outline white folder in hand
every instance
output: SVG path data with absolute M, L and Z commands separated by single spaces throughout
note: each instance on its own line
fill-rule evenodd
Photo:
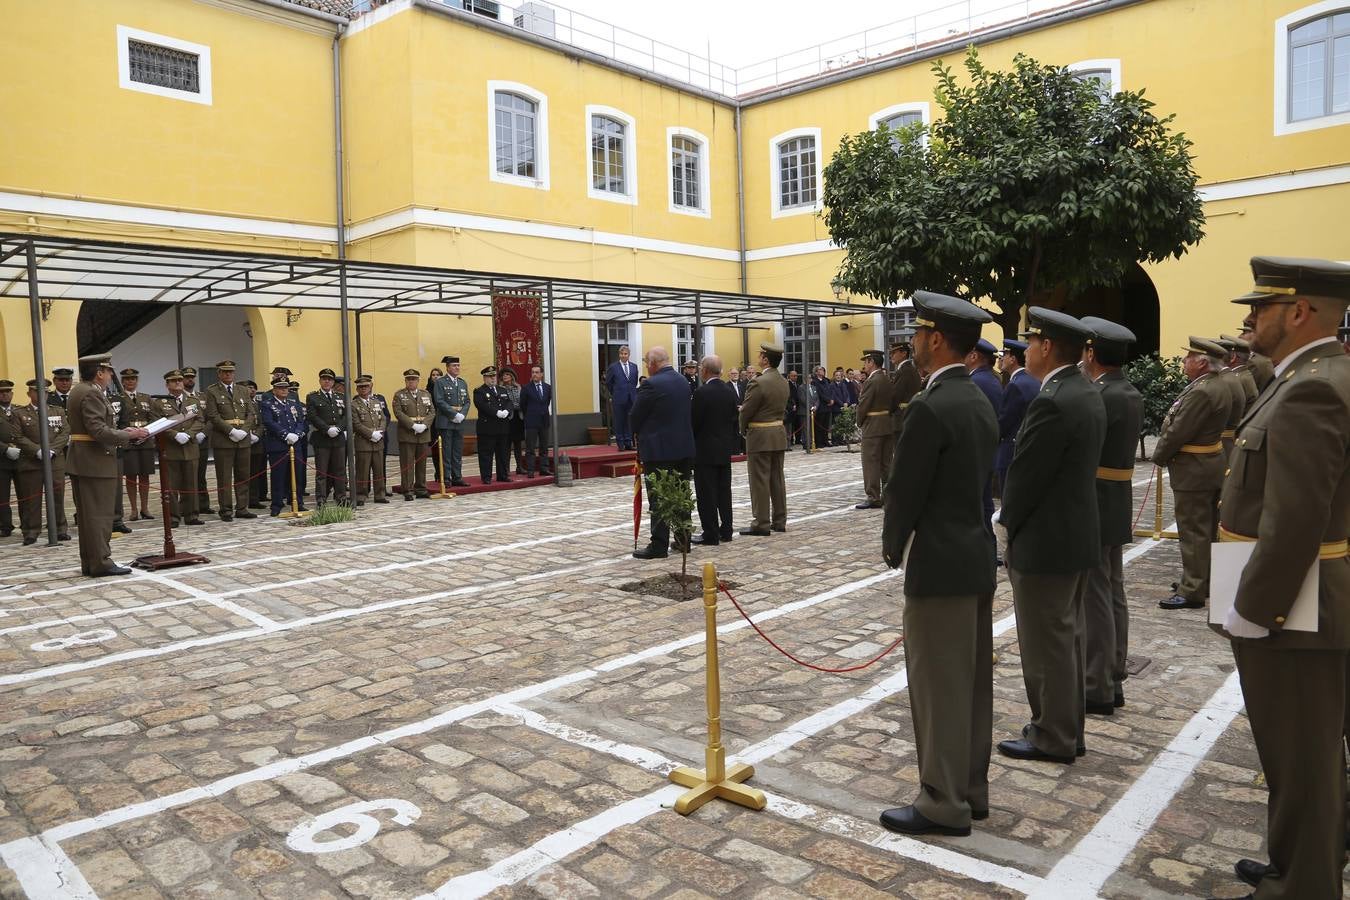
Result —
M 1209 617 L 1209 623 L 1223 626 L 1229 609 L 1234 605 L 1240 578 L 1256 547 L 1256 542 L 1215 542 L 1211 546 L 1211 563 Z M 1295 600 L 1282 626 L 1284 630 L 1311 632 L 1318 632 L 1318 562 L 1316 558 L 1304 578 Z

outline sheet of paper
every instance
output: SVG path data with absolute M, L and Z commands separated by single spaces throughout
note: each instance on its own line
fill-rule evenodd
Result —
M 1211 545 L 1211 567 L 1209 613 L 1209 623 L 1222 626 L 1229 609 L 1233 606 L 1242 573 L 1256 547 L 1256 542 L 1220 542 Z M 1318 563 L 1315 559 L 1304 580 L 1283 626 L 1284 630 L 1314 632 L 1318 630 Z
M 182 420 L 180 416 L 171 418 L 163 417 L 149 424 L 144 428 L 153 436 L 168 429 Z
M 908 539 L 902 550 L 900 571 L 907 571 L 910 552 L 913 546 L 916 531 L 911 531 Z

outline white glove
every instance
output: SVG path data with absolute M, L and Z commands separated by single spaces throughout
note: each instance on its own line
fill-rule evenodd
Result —
M 259 440 L 259 436 L 255 434 L 250 434 L 250 444 L 256 444 Z
M 196 433 L 196 440 L 199 445 L 205 442 L 207 435 L 204 431 Z
M 412 427 L 414 434 L 420 434 L 426 431 L 427 427 L 424 423 L 414 423 Z
M 237 442 L 242 441 L 246 437 L 248 433 L 239 428 L 233 428 L 229 431 L 228 435 L 232 441 Z
M 53 449 L 49 449 L 48 454 L 49 452 L 49 458 L 54 458 L 57 452 Z M 40 457 L 40 452 L 39 454 L 39 459 Z
M 335 426 L 329 426 L 326 432 L 327 436 L 331 438 L 337 437 L 339 433 L 339 429 Z
M 371 442 L 379 442 L 383 437 L 385 433 L 381 430 L 372 430 Z
M 496 416 L 500 419 L 504 419 L 509 417 L 511 411 L 505 410 L 497 410 Z
M 41 460 L 42 458 L 42 451 L 39 447 L 39 449 L 35 450 L 34 455 L 36 459 Z M 16 452 L 13 458 L 17 458 L 19 454 Z M 12 448 L 17 451 L 18 448 Z M 7 453 L 8 456 L 8 450 Z
M 21 453 L 20 449 L 16 446 L 13 446 L 6 449 L 5 454 L 11 460 L 16 460 L 20 457 Z
M 190 435 L 184 432 L 179 432 L 174 435 L 175 441 L 181 445 L 187 444 L 191 439 Z
M 1268 636 L 1270 632 L 1266 627 L 1260 626 L 1247 620 L 1237 611 L 1236 606 L 1232 606 L 1227 612 L 1224 625 L 1225 629 L 1234 637 L 1249 638 L 1263 638 Z
M 285 437 L 286 443 L 293 445 L 298 441 L 299 437 L 296 433 L 288 433 Z
M 452 421 L 456 424 L 462 423 L 465 417 L 463 413 L 456 413 L 454 416 Z

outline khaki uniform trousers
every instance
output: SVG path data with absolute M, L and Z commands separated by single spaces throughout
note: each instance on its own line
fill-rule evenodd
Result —
M 373 499 L 384 500 L 386 487 L 384 444 L 382 442 L 375 447 L 367 448 L 359 445 L 355 453 L 356 473 L 356 481 L 354 495 L 356 499 L 363 501 L 368 497 L 373 486 Z
M 22 533 L 25 538 L 39 537 L 42 527 L 45 498 L 43 472 L 41 468 L 33 470 L 19 470 L 17 488 L 19 500 L 19 511 Z M 69 534 L 69 529 L 65 508 L 65 471 L 66 463 L 64 454 L 58 453 L 52 459 L 52 477 L 57 515 L 57 534 Z
M 1174 489 L 1175 514 L 1183 571 L 1176 593 L 1189 600 L 1207 601 L 1209 597 L 1210 563 L 1210 547 L 1217 533 L 1217 507 L 1220 491 L 1186 491 Z
M 431 443 L 415 443 L 402 440 L 399 444 L 400 480 L 402 491 L 405 495 L 411 493 L 419 497 L 426 497 L 428 493 L 426 485 L 427 459 Z
M 200 461 L 195 459 L 164 459 L 165 489 L 170 501 L 170 513 L 172 518 L 181 520 L 197 518 L 199 506 L 205 504 L 205 496 L 199 501 L 199 495 L 194 492 Z
M 1031 711 L 1031 721 L 1022 734 L 1043 752 L 1057 756 L 1073 758 L 1079 745 L 1083 744 L 1085 712 L 1083 628 L 1079 625 L 1086 572 L 1066 574 L 1032 574 L 1009 567 L 1025 687 Z
M 82 572 L 86 574 L 97 573 L 111 568 L 116 564 L 111 560 L 110 545 L 116 497 L 122 482 L 117 476 L 107 477 L 75 476 L 70 476 L 76 512 L 78 536 Z
M 960 828 L 970 825 L 972 810 L 985 811 L 989 807 L 987 778 L 991 751 L 992 710 L 992 596 L 963 595 L 932 597 L 906 596 L 903 617 L 908 685 L 918 757 L 920 792 L 913 805 L 927 818 L 945 826 Z
M 786 493 L 784 471 L 784 450 L 750 452 L 747 457 L 747 469 L 750 491 L 753 520 L 750 527 L 761 530 L 773 527 L 785 528 L 787 515 Z
M 1123 580 L 1123 547 L 1103 547 L 1101 563 L 1087 572 L 1083 605 L 1085 640 L 1085 690 L 1087 702 L 1112 703 L 1127 676 L 1126 661 L 1128 642 L 1129 615 Z
M 880 503 L 882 480 L 888 477 L 894 448 L 894 434 L 886 434 L 874 437 L 862 437 L 861 443 L 862 469 L 865 495 L 869 502 Z
M 1264 646 L 1258 641 L 1232 640 L 1232 644 L 1251 730 L 1269 789 L 1267 839 L 1270 862 L 1280 874 L 1263 878 L 1254 894 L 1256 898 L 1340 898 L 1345 850 L 1345 779 L 1343 738 L 1348 650 L 1280 650 Z
M 251 464 L 251 448 L 247 439 L 227 447 L 218 447 L 213 449 L 215 473 L 217 485 L 218 511 L 221 516 L 229 515 L 231 510 L 242 512 L 247 510 L 249 503 Z

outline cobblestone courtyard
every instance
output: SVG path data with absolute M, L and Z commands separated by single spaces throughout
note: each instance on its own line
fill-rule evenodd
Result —
M 1261 858 L 1266 798 L 1227 647 L 1204 626 L 1201 613 L 1158 610 L 1180 566 L 1174 542 L 1141 541 L 1126 549 L 1126 578 L 1133 611 L 1131 655 L 1142 667 L 1126 686 L 1128 705 L 1111 718 L 1089 717 L 1088 755 L 1069 767 L 992 758 L 991 815 L 969 838 L 904 839 L 881 830 L 876 814 L 913 798 L 917 773 L 901 652 L 850 676 L 816 674 L 778 655 L 722 603 L 723 734 L 730 758 L 754 764 L 770 805 L 759 813 L 715 801 L 685 819 L 669 809 L 681 791 L 664 778 L 675 765 L 702 765 L 704 659 L 702 606 L 622 592 L 617 585 L 679 568 L 680 560 L 632 561 L 630 480 L 591 479 L 573 485 L 364 508 L 355 523 L 308 529 L 269 519 L 179 531 L 180 548 L 207 554 L 211 564 L 95 582 L 79 577 L 75 550 L 4 546 L 0 582 L 0 896 L 57 898 L 626 897 L 866 898 L 1243 896 L 1230 866 L 1241 855 Z M 902 577 L 879 560 L 880 512 L 853 510 L 862 490 L 856 453 L 788 454 L 789 533 L 695 550 L 690 568 L 712 560 L 765 630 L 790 650 L 821 665 L 844 666 L 872 657 L 899 636 Z M 1002 572 L 995 604 L 995 740 L 1013 736 L 1027 718 L 1009 584 Z M 113 544 L 119 562 L 158 549 L 158 521 Z M 744 464 L 735 467 L 737 515 L 749 520 Z M 1150 470 L 1136 469 L 1136 503 Z

